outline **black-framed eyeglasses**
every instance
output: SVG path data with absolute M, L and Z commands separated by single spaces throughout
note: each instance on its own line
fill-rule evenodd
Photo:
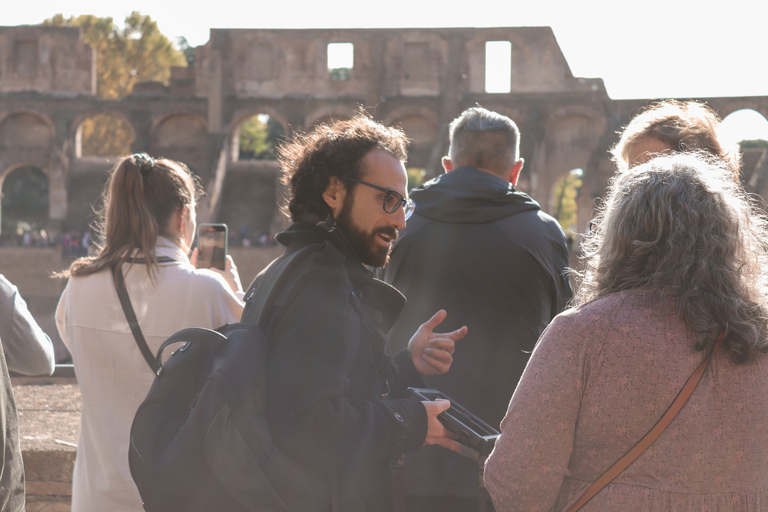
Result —
M 404 211 L 406 221 L 411 216 L 415 209 L 416 205 L 410 198 L 406 199 L 399 192 L 372 184 L 364 181 L 350 178 L 350 181 L 364 185 L 386 193 L 383 204 L 383 208 L 386 213 L 391 214 L 395 213 L 398 208 L 402 207 Z

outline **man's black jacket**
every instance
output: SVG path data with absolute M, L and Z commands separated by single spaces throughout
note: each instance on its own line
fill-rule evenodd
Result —
M 374 278 L 372 274 L 348 248 L 342 234 L 301 221 L 277 236 L 287 253 L 309 247 L 292 285 L 270 309 L 266 335 L 272 351 L 267 371 L 267 417 L 271 433 L 281 449 L 326 476 L 340 511 L 391 511 L 390 461 L 404 451 L 416 450 L 423 444 L 427 429 L 425 408 L 414 398 L 392 399 L 397 392 L 393 379 L 397 371 L 385 351 L 385 334 L 402 309 L 404 299 L 397 290 Z M 414 377 L 418 375 L 409 357 L 399 360 L 402 372 Z M 255 282 L 257 295 L 270 292 L 259 288 L 258 276 Z M 259 314 L 246 306 L 246 311 L 251 317 Z M 273 264 L 263 272 L 268 273 L 277 268 Z
M 406 295 L 408 303 L 389 336 L 391 351 L 402 349 L 402 336 L 413 330 L 421 318 L 439 309 L 447 310 L 448 318 L 440 330 L 450 331 L 466 324 L 469 329 L 466 337 L 456 343 L 453 365 L 447 374 L 423 378 L 426 385 L 440 390 L 497 429 L 538 337 L 550 320 L 564 308 L 572 293 L 565 271 L 568 261 L 565 236 L 557 221 L 542 211 L 536 202 L 500 178 L 471 167 L 460 167 L 438 177 L 413 190 L 410 196 L 418 205 L 394 249 L 390 265 L 385 270 L 384 279 Z M 437 447 L 427 447 L 419 453 L 406 457 L 406 478 L 409 494 L 471 496 L 477 492 L 474 462 Z

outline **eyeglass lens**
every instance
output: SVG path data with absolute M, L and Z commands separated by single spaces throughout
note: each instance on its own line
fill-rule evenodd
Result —
M 385 202 L 385 211 L 389 213 L 393 213 L 400 207 L 403 202 L 403 197 L 399 193 L 393 192 L 389 192 L 386 197 Z

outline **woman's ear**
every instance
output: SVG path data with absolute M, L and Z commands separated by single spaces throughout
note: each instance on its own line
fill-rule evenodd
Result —
M 176 210 L 174 217 L 173 223 L 174 231 L 180 238 L 184 236 L 186 226 L 187 218 L 187 207 L 183 207 Z
M 323 193 L 323 197 L 325 201 L 331 209 L 333 217 L 337 218 L 343 206 L 347 190 L 343 182 L 335 176 L 330 176 L 329 183 L 326 189 Z

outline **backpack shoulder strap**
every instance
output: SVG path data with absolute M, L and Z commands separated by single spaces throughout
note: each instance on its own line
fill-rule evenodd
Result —
M 240 322 L 258 325 L 264 333 L 268 332 L 268 324 L 271 319 L 271 314 L 274 305 L 284 299 L 298 280 L 305 273 L 298 271 L 300 265 L 317 250 L 317 245 L 308 245 L 297 250 L 286 254 L 273 261 L 270 265 L 260 272 L 249 287 L 244 297 L 246 305 Z
M 270 353 L 275 350 L 274 341 L 270 339 L 271 328 L 278 315 L 278 311 L 285 303 L 297 282 L 306 275 L 311 266 L 306 264 L 308 259 L 318 255 L 321 259 L 323 251 L 317 244 L 312 244 L 287 254 L 275 260 L 257 276 L 249 287 L 244 299 L 246 303 L 241 322 L 258 325 L 267 338 L 270 349 Z M 347 340 L 359 340 L 361 330 L 360 321 L 360 299 L 353 290 L 350 298 L 351 304 L 356 311 L 355 320 L 347 323 L 346 328 Z M 351 368 L 356 350 L 350 350 L 350 356 L 347 361 L 347 372 Z M 350 288 L 353 289 L 348 273 L 344 271 L 341 275 Z

